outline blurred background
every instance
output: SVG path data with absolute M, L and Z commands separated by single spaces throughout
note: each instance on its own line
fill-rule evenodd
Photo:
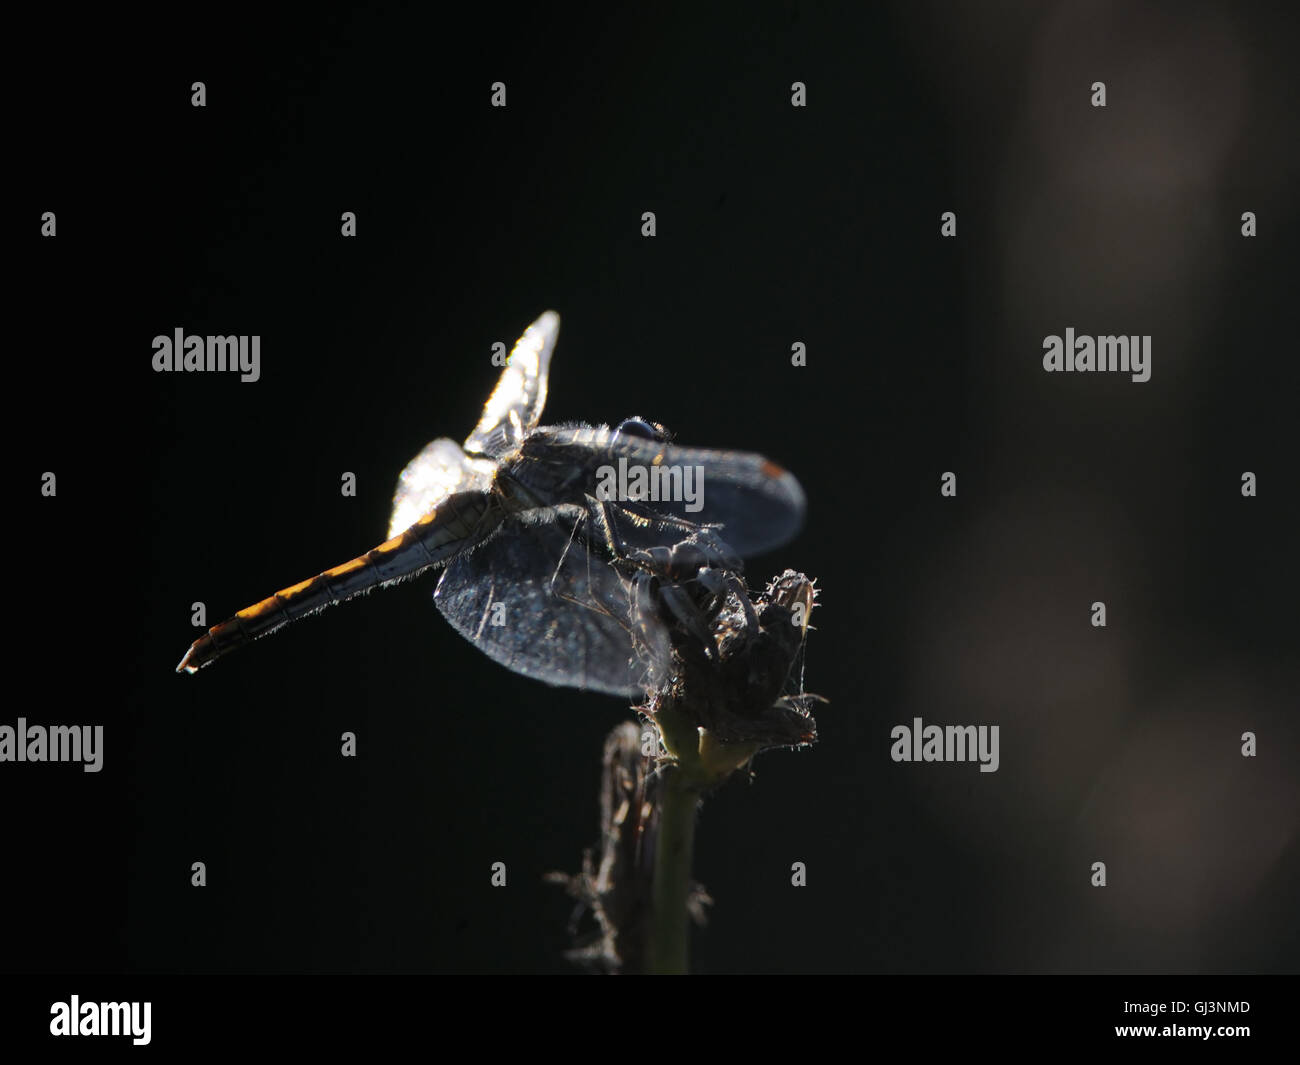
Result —
M 575 869 L 597 833 L 600 748 L 626 706 L 512 676 L 462 640 L 433 608 L 434 574 L 306 620 L 194 677 L 175 676 L 199 599 L 212 622 L 383 540 L 397 472 L 433 436 L 465 437 L 496 379 L 489 355 L 549 306 L 563 315 L 545 421 L 654 418 L 685 443 L 759 450 L 799 474 L 810 503 L 803 534 L 746 569 L 756 585 L 789 565 L 820 579 L 805 684 L 826 697 L 815 749 L 766 755 L 703 806 L 695 871 L 717 902 L 693 949 L 700 972 L 1294 971 L 1300 958 L 1296 487 L 1296 35 L 1282 8 L 1219 4 L 909 4 L 640 9 L 441 18 L 426 8 L 280 21 L 266 14 L 121 19 L 41 55 L 19 101 L 21 253 L 15 312 L 26 328 L 9 418 L 28 550 L 18 565 L 23 622 L 5 719 L 105 725 L 105 771 L 9 764 L 0 771 L 10 855 L 0 899 L 18 935 L 0 965 L 12 970 L 563 972 L 570 902 L 542 874 Z M 151 338 L 175 330 L 262 336 L 262 379 L 153 373 Z M 1065 332 L 1152 335 L 1152 379 L 1042 372 L 1042 340 Z M 1002 766 L 892 763 L 890 729 L 912 722 L 999 725 Z M 45 469 L 59 473 L 56 500 L 32 488 Z M 36 236 L 42 210 L 57 211 L 57 239 Z M 338 757 L 342 731 L 357 732 L 360 758 Z M 207 862 L 208 888 L 189 887 L 191 862 Z M 357 238 L 339 236 L 341 212 L 357 213 Z M 958 474 L 957 499 L 939 497 L 943 472 Z M 942 212 L 957 213 L 957 239 L 940 238 Z M 808 864 L 808 887 L 789 886 L 793 861 Z M 508 888 L 489 886 L 494 861 L 508 864 Z M 488 106 L 493 81 L 507 84 L 506 109 Z M 358 497 L 339 496 L 342 472 L 357 473 Z M 807 83 L 807 108 L 790 107 L 793 81 Z M 1258 735 L 1258 757 L 1241 757 L 1242 732 Z M 194 80 L 206 83 L 207 108 L 189 106 Z M 1092 862 L 1106 862 L 1108 886 L 1090 886 Z

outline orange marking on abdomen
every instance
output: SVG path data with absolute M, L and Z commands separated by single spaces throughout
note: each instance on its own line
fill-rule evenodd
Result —
M 235 617 L 249 619 L 257 617 L 273 610 L 279 610 L 281 605 L 274 595 L 236 613 Z
M 323 575 L 328 577 L 343 576 L 365 567 L 368 563 L 366 556 L 361 556 L 350 561 L 325 571 Z
M 293 597 L 307 590 L 317 578 L 310 578 L 278 591 L 276 595 L 280 597 Z
M 781 478 L 787 475 L 787 471 L 783 468 L 769 460 L 764 461 L 759 471 L 765 476 L 775 479 Z

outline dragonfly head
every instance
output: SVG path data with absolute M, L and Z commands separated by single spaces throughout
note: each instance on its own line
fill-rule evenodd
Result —
M 669 434 L 665 427 L 660 424 L 638 417 L 633 417 L 624 420 L 616 427 L 614 435 L 615 442 L 621 437 L 629 437 L 660 442 L 668 442 Z

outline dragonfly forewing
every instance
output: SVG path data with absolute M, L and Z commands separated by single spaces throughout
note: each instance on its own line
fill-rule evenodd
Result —
M 553 491 L 563 477 L 562 490 L 572 495 L 589 494 L 604 499 L 612 498 L 643 503 L 661 514 L 701 526 L 721 525 L 723 539 L 743 558 L 777 548 L 795 537 L 802 525 L 807 503 L 802 488 L 794 475 L 762 455 L 750 452 L 680 446 L 615 433 L 606 428 L 581 427 L 544 427 L 528 435 L 512 468 L 513 475 L 544 492 Z M 583 473 L 581 486 L 574 485 L 573 469 Z
M 668 446 L 661 462 L 670 468 L 699 469 L 700 491 L 698 500 L 671 498 L 655 505 L 660 512 L 703 525 L 721 525 L 722 539 L 742 557 L 749 557 L 783 546 L 797 535 L 803 523 L 807 500 L 795 475 L 761 455 L 750 452 Z

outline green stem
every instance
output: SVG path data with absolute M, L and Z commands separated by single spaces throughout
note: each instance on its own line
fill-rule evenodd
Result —
M 673 761 L 659 769 L 663 776 L 646 953 L 646 972 L 654 974 L 687 974 L 689 970 L 689 901 L 696 813 L 700 797 L 752 757 L 758 746 L 753 743 L 721 744 L 669 701 L 657 708 L 654 717 L 664 749 Z
M 689 921 L 687 904 L 690 890 L 695 818 L 699 795 L 680 766 L 666 767 L 653 875 L 652 909 L 647 950 L 647 971 L 652 974 L 688 974 Z

